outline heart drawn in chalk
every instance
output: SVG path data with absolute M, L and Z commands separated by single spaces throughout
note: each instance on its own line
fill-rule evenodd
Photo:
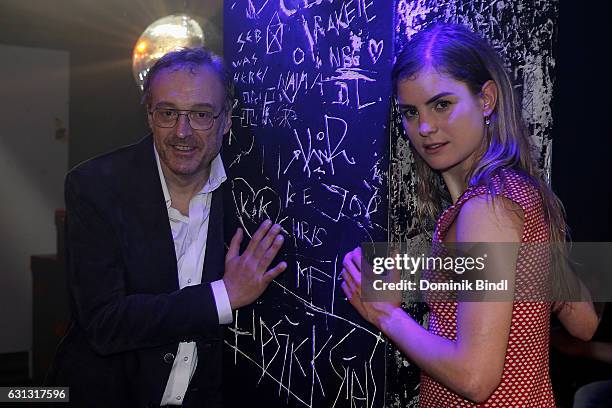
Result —
M 374 39 L 370 39 L 369 41 L 368 50 L 371 58 L 374 64 L 376 63 L 382 54 L 383 49 L 384 45 L 383 40 L 377 41 Z
M 281 211 L 282 202 L 280 197 L 274 190 L 267 186 L 255 191 L 245 179 L 241 178 L 236 178 L 232 180 L 232 193 L 237 214 L 248 236 L 252 236 L 259 226 L 264 220 L 269 219 L 275 223 L 279 222 Z

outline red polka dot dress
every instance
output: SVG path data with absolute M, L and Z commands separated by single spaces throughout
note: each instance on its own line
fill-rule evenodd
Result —
M 423 372 L 420 389 L 420 404 L 421 408 L 438 407 L 532 407 L 543 408 L 555 406 L 549 374 L 549 362 L 550 302 L 514 301 L 511 324 L 501 383 L 489 398 L 483 404 L 476 404 L 455 393 Z M 549 234 L 543 211 L 542 202 L 537 190 L 522 176 L 514 171 L 506 170 L 492 180 L 496 190 L 502 196 L 520 205 L 524 213 L 524 226 L 522 242 L 527 243 L 548 241 Z M 545 245 L 540 245 L 541 253 L 519 251 L 516 274 L 516 290 L 519 294 L 519 287 L 529 287 L 534 284 L 540 284 L 546 280 L 550 258 Z M 456 337 L 457 302 L 427 302 L 430 309 L 429 332 L 455 341 Z M 437 223 L 433 239 L 434 243 L 441 243 L 464 203 L 472 198 L 489 192 L 486 186 L 469 187 L 458 200 L 442 214 Z

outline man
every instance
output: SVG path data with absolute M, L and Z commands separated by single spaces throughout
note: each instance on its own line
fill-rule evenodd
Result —
M 152 134 L 139 142 L 81 164 L 67 174 L 65 189 L 67 220 L 67 266 L 73 321 L 59 348 L 48 382 L 69 387 L 72 406 L 137 407 L 156 407 L 167 405 L 220 407 L 220 372 L 222 345 L 221 325 L 232 322 L 232 310 L 253 302 L 287 265 L 283 262 L 267 270 L 283 241 L 279 226 L 266 221 L 257 230 L 243 253 L 238 254 L 243 235 L 240 229 L 235 233 L 224 260 L 222 192 L 226 176 L 219 152 L 223 137 L 230 130 L 233 85 L 219 58 L 204 49 L 186 49 L 166 54 L 150 70 L 145 83 L 143 101 L 146 106 Z

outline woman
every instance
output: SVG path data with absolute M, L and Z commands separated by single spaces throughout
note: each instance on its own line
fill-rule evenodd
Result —
M 522 125 L 520 113 L 510 80 L 497 53 L 480 37 L 460 25 L 441 24 L 415 35 L 399 56 L 393 70 L 393 81 L 405 129 L 415 156 L 418 181 L 419 218 L 423 221 L 438 218 L 433 243 L 508 242 L 512 243 L 547 242 L 564 242 L 565 224 L 561 204 L 542 178 L 530 153 L 529 138 Z M 345 256 L 342 287 L 349 300 L 362 316 L 377 327 L 423 370 L 420 392 L 421 407 L 464 407 L 485 404 L 496 406 L 554 407 L 548 363 L 549 323 L 551 307 L 550 302 L 430 302 L 429 332 L 419 325 L 394 302 L 365 302 L 361 300 L 361 251 L 357 248 Z M 586 303 L 560 303 L 555 305 L 559 318 L 573 335 L 586 339 L 591 337 L 596 327 L 597 318 L 590 304 Z M 488 267 L 496 270 L 509 269 L 518 276 L 538 276 L 546 264 L 515 251 L 510 258 L 491 259 Z M 441 203 L 445 195 L 454 204 L 442 214 Z M 436 188 L 440 174 L 446 189 Z

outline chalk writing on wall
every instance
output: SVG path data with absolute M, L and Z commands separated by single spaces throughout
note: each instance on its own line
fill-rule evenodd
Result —
M 390 102 L 390 74 L 393 45 L 392 18 L 393 8 L 381 0 L 306 1 L 286 0 L 246 0 L 225 2 L 225 59 L 229 63 L 237 89 L 232 130 L 223 152 L 231 187 L 230 208 L 226 209 L 249 236 L 267 217 L 280 224 L 286 237 L 283 257 L 290 265 L 254 306 L 237 311 L 226 341 L 227 370 L 233 381 L 240 382 L 240 392 L 228 396 L 230 406 L 258 399 L 258 404 L 274 406 L 339 407 L 378 407 L 383 405 L 385 370 L 385 340 L 375 329 L 359 317 L 347 301 L 340 287 L 343 255 L 363 241 L 387 241 L 387 213 L 388 123 Z

